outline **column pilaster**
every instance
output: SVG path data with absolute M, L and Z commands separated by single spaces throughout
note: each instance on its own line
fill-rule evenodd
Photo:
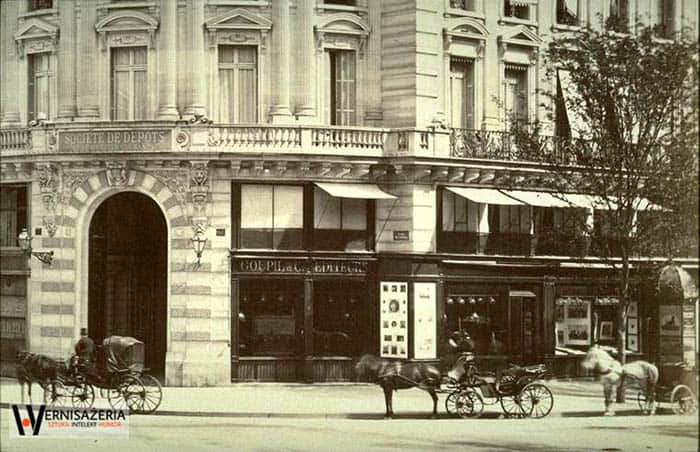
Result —
M 300 121 L 309 122 L 316 116 L 315 105 L 316 74 L 315 61 L 315 52 L 313 22 L 314 8 L 315 0 L 299 0 L 297 12 L 298 23 L 294 33 L 295 37 L 294 41 L 299 43 L 299 59 L 295 67 L 296 79 L 298 80 L 297 89 L 299 94 L 298 103 L 296 107 L 295 114 Z
M 72 120 L 77 114 L 75 91 L 75 65 L 76 57 L 75 53 L 76 35 L 75 9 L 76 5 L 76 0 L 61 0 L 58 4 L 58 11 L 61 36 L 58 45 L 58 62 L 57 66 L 58 80 L 58 108 L 57 119 L 62 120 Z
M 206 92 L 206 69 L 205 46 L 203 26 L 204 22 L 204 8 L 205 2 L 200 0 L 191 0 L 189 6 L 191 13 L 190 21 L 191 31 L 191 37 L 190 48 L 191 54 L 190 69 L 189 73 L 190 77 L 189 83 L 191 87 L 191 96 L 190 103 L 187 108 L 185 114 L 189 116 L 199 115 L 206 116 L 205 98 Z
M 289 0 L 277 0 L 272 3 L 272 13 L 273 19 L 272 38 L 273 42 L 272 61 L 277 61 L 277 68 L 274 72 L 275 87 L 272 106 L 270 112 L 272 123 L 288 123 L 294 121 L 290 111 L 290 74 L 289 67 L 290 55 L 289 51 L 290 47 L 290 42 L 289 23 L 290 19 L 289 6 Z
M 501 56 L 496 37 L 492 35 L 485 41 L 485 56 L 482 67 L 484 83 L 481 88 L 483 91 L 483 117 L 482 128 L 494 130 L 500 127 L 499 109 L 498 103 L 492 99 L 500 99 L 502 78 L 501 69 Z M 498 21 L 502 2 L 484 1 L 486 24 L 486 28 L 490 30 L 495 30 L 499 28 Z
M 366 55 L 367 61 L 367 107 L 365 118 L 367 126 L 380 126 L 383 117 L 382 106 L 381 79 L 381 42 L 380 38 L 381 22 L 381 2 L 369 2 L 366 0 L 362 0 L 362 6 L 368 7 L 369 19 L 369 23 L 371 31 L 368 38 Z
M 176 91 L 177 85 L 176 78 L 177 64 L 176 66 L 177 48 L 177 2 L 173 1 L 166 1 L 161 3 L 160 17 L 161 21 L 160 30 L 160 37 L 159 74 L 159 104 L 158 119 L 165 120 L 175 120 L 179 118 L 179 114 L 176 105 Z
M 2 118 L 0 121 L 0 126 L 5 127 L 14 127 L 20 125 L 19 92 L 19 79 L 18 60 L 19 58 L 18 51 L 13 34 L 16 29 L 17 19 L 20 12 L 20 6 L 21 2 L 1 2 L 0 7 L 0 21 L 3 45 L 2 48 L 2 58 L 3 66 L 2 75 L 0 78 L 0 95 L 2 95 Z
M 81 69 L 77 74 L 78 85 L 81 89 L 77 91 L 78 113 L 79 117 L 100 117 L 97 89 L 98 85 L 97 79 L 98 75 L 97 70 L 90 70 L 87 68 L 92 68 L 98 57 L 97 52 L 98 46 L 96 33 L 94 27 L 96 20 L 96 9 L 93 0 L 80 0 L 81 13 L 78 25 L 77 35 L 79 38 L 77 44 L 78 48 L 77 55 L 78 62 L 77 67 Z

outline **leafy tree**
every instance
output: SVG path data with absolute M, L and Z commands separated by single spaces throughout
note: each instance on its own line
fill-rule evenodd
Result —
M 517 147 L 525 158 L 545 163 L 551 170 L 544 183 L 556 193 L 585 193 L 591 196 L 579 197 L 575 205 L 587 204 L 589 215 L 584 225 L 593 245 L 591 251 L 614 269 L 620 298 L 617 336 L 618 356 L 624 364 L 626 314 L 630 298 L 632 275 L 631 259 L 642 256 L 686 256 L 690 248 L 697 250 L 698 214 L 698 42 L 681 33 L 673 40 L 659 39 L 652 28 L 639 26 L 635 34 L 619 33 L 615 24 L 607 23 L 602 29 L 586 28 L 553 37 L 545 58 L 548 79 L 552 81 L 552 89 L 545 93 L 556 110 L 557 137 L 544 138 L 541 124 L 515 130 Z M 594 222 L 591 228 L 591 211 Z

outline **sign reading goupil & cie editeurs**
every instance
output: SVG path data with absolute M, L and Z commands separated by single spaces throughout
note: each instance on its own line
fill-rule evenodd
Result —
M 59 131 L 59 151 L 64 152 L 101 152 L 154 151 L 167 151 L 171 149 L 171 130 L 165 129 L 147 129 L 142 130 L 109 130 L 87 131 Z
M 242 273 L 265 274 L 302 274 L 306 273 L 327 274 L 364 275 L 368 272 L 368 262 L 359 260 L 339 260 L 317 259 L 291 259 L 269 258 L 240 258 L 234 260 L 235 271 Z

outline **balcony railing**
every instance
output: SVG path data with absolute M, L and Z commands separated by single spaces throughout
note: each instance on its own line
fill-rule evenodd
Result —
M 549 234 L 509 233 L 492 232 L 488 233 L 464 232 L 444 232 L 440 233 L 439 252 L 465 254 L 501 255 L 514 256 L 568 256 L 583 257 L 589 255 L 590 240 L 585 238 L 562 234 Z
M 0 150 L 11 155 L 35 154 L 129 153 L 178 152 L 176 151 L 231 153 L 265 152 L 337 154 L 375 157 L 388 156 L 411 156 L 445 158 L 478 159 L 532 162 L 545 160 L 549 163 L 553 155 L 559 163 L 578 163 L 585 162 L 581 155 L 582 146 L 575 142 L 554 137 L 540 136 L 526 146 L 521 146 L 512 133 L 506 131 L 432 128 L 424 129 L 407 128 L 397 129 L 361 127 L 254 124 L 247 125 L 193 124 L 178 121 L 112 122 L 94 121 L 92 122 L 48 123 L 32 128 L 14 128 L 0 129 Z
M 16 129 L 0 129 L 0 151 L 17 150 L 28 150 L 32 148 L 31 134 L 29 129 Z

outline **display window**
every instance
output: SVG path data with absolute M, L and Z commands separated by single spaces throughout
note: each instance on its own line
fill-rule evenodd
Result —
M 240 356 L 292 356 L 301 354 L 302 341 L 300 332 L 303 326 L 303 320 L 304 290 L 302 281 L 262 280 L 241 281 L 239 318 L 240 338 Z
M 315 283 L 314 298 L 314 315 L 313 319 L 314 329 L 314 356 L 337 356 L 350 357 L 359 356 L 364 350 L 367 335 L 368 311 L 366 304 L 366 285 L 355 282 L 326 281 Z
M 454 333 L 467 332 L 474 343 L 474 352 L 478 354 L 497 355 L 508 353 L 509 343 L 510 343 L 508 323 L 508 299 L 492 294 L 451 293 L 447 296 L 445 310 L 448 337 L 458 336 Z
M 574 350 L 585 350 L 595 343 L 612 346 L 616 346 L 617 318 L 617 307 L 620 301 L 614 296 L 562 296 L 556 300 L 556 309 L 555 313 L 556 321 L 555 331 L 556 335 L 556 346 L 563 350 L 570 347 Z M 636 317 L 634 323 L 635 335 L 637 328 Z
M 240 239 L 242 248 L 255 249 L 266 249 L 295 250 L 302 249 L 303 223 L 303 186 L 281 185 L 243 184 L 241 188 L 240 217 Z
M 321 250 L 354 251 L 363 251 L 369 249 L 368 242 L 368 206 L 372 201 L 366 199 L 342 198 L 331 196 L 319 187 L 314 187 L 314 231 L 313 235 L 314 249 Z

